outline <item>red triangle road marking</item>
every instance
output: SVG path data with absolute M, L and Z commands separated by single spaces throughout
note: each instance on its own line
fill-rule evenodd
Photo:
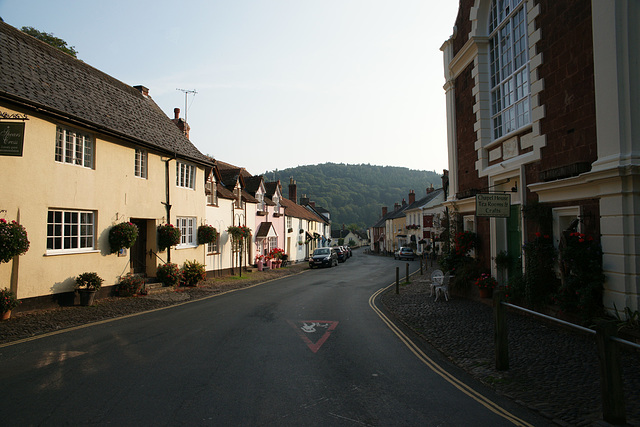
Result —
M 295 329 L 298 334 L 311 350 L 316 353 L 329 337 L 331 333 L 337 326 L 339 322 L 337 321 L 312 320 L 300 321 L 296 321 L 296 322 L 288 320 L 288 323 Z M 321 337 L 314 343 L 309 337 L 322 333 Z

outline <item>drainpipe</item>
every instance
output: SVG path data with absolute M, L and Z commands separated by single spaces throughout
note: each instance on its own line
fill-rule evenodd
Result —
M 169 224 L 171 223 L 170 217 L 171 207 L 170 200 L 169 167 L 169 162 L 177 157 L 175 155 L 174 153 L 174 157 L 163 161 L 165 162 L 165 183 L 166 191 L 165 202 L 162 202 L 163 205 L 165 205 L 166 213 L 166 219 L 167 217 L 166 223 Z M 167 249 L 167 263 L 171 262 L 171 249 L 169 246 Z

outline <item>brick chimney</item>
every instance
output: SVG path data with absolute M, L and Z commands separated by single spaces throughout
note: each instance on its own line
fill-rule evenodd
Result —
M 429 188 L 428 186 L 427 190 L 426 188 L 426 193 L 429 194 L 434 191 L 434 188 L 432 183 Z
M 311 201 L 307 204 L 309 204 L 309 206 L 314 207 L 316 206 L 316 202 L 315 201 Z
M 402 203 L 402 205 L 403 207 L 407 205 L 406 199 L 403 198 Z
M 409 204 L 413 204 L 415 201 L 415 192 L 414 190 L 410 190 L 408 197 L 409 197 Z
M 382 217 L 385 217 L 386 216 L 388 212 L 388 208 L 387 206 L 383 206 L 382 209 Z
M 136 85 L 138 86 L 132 86 L 136 89 L 141 92 L 143 96 L 148 97 L 149 95 L 149 89 L 144 86 L 140 85 Z
M 180 108 L 174 108 L 174 119 L 172 119 L 172 121 L 183 133 L 188 139 L 189 137 L 190 126 L 182 119 L 180 117 Z
M 297 203 L 297 188 L 296 181 L 292 178 L 294 177 L 290 177 L 289 190 L 289 200 L 294 201 L 292 202 Z
M 304 206 L 309 204 L 309 200 L 311 200 L 305 195 L 307 194 L 303 194 L 301 198 L 300 199 L 300 205 Z

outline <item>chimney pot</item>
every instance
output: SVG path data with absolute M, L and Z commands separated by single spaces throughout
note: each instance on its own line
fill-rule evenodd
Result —
M 179 119 L 180 115 L 180 108 L 174 108 L 174 119 Z

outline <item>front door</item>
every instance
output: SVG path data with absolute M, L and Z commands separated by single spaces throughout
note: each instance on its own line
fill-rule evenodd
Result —
M 132 248 L 130 250 L 130 265 L 134 274 L 146 274 L 147 241 L 147 220 L 141 219 L 131 219 L 132 223 L 138 227 L 138 237 Z

